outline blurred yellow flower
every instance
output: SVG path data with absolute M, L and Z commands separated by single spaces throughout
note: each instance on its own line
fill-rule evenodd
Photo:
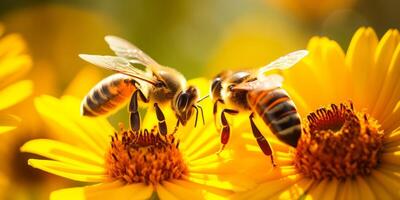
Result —
M 337 10 L 351 8 L 358 0 L 266 0 L 270 4 L 281 8 L 290 13 L 304 20 L 315 21 L 321 20 L 331 14 Z
M 308 48 L 310 55 L 292 69 L 282 72 L 285 78 L 284 85 L 297 105 L 300 113 L 303 117 L 308 116 L 303 124 L 304 131 L 296 149 L 289 147 L 278 141 L 272 136 L 267 136 L 274 149 L 278 167 L 272 169 L 266 166 L 270 158 L 263 158 L 253 141 L 251 133 L 244 135 L 245 139 L 249 137 L 248 157 L 253 157 L 253 171 L 258 173 L 248 174 L 258 181 L 259 185 L 253 189 L 234 197 L 238 199 L 297 199 L 301 198 L 324 199 L 400 199 L 400 84 L 399 80 L 400 72 L 400 36 L 398 30 L 389 30 L 379 42 L 373 28 L 360 28 L 353 37 L 346 55 L 336 42 L 326 38 L 314 37 L 309 43 Z
M 3 36 L 4 32 L 4 28 L 0 24 L 0 104 L 0 134 L 2 134 L 13 130 L 19 126 L 21 119 L 16 115 L 12 108 L 16 107 L 15 105 L 20 103 L 32 94 L 33 84 L 31 80 L 20 80 L 30 69 L 32 64 L 31 57 L 27 54 L 27 50 L 25 42 L 20 35 L 14 33 Z M 5 151 L 4 147 L 8 145 L 7 139 L 11 137 L 8 135 L 2 135 L 2 144 L 0 150 L 2 160 L 0 164 L 1 171 L 0 176 L 0 198 L 4 198 L 5 191 L 11 182 L 8 172 L 4 169 L 4 165 L 8 165 L 9 158 L 4 156 L 3 151 Z M 7 152 L 12 151 L 6 148 Z
M 0 134 L 14 129 L 18 123 L 19 118 L 15 116 L 7 114 L 7 109 L 27 98 L 32 92 L 33 86 L 32 82 L 28 80 L 18 80 L 31 68 L 31 60 L 30 56 L 26 54 L 26 48 L 25 43 L 18 34 L 8 34 L 0 39 L 0 113 Z M 3 35 L 4 28 L 0 25 L 0 36 Z
M 35 103 L 38 111 L 54 130 L 54 134 L 58 136 L 59 140 L 40 139 L 32 140 L 26 143 L 21 147 L 21 151 L 37 154 L 50 159 L 29 159 L 28 164 L 34 167 L 73 180 L 98 184 L 88 186 L 64 189 L 56 191 L 51 194 L 51 199 L 144 199 L 157 196 L 161 199 L 184 199 L 189 196 L 194 199 L 224 199 L 235 191 L 242 191 L 254 186 L 253 184 L 235 170 L 235 166 L 240 169 L 241 164 L 236 160 L 232 159 L 232 154 L 228 150 L 219 156 L 215 154 L 219 147 L 219 138 L 212 123 L 194 128 L 194 119 L 184 127 L 180 127 L 177 133 L 166 138 L 144 131 L 139 134 L 130 132 L 122 128 L 116 132 L 106 119 L 81 117 L 79 111 L 80 100 L 68 96 L 58 99 L 48 96 L 38 97 Z M 143 127 L 152 127 L 157 124 L 154 111 L 150 110 L 143 122 Z M 208 81 L 201 79 L 195 79 L 188 82 L 197 86 L 201 92 L 208 93 Z M 176 122 L 172 109 L 162 109 L 171 128 Z M 211 103 L 204 102 L 205 113 L 211 112 Z M 211 116 L 206 114 L 206 121 L 211 122 Z M 150 143 L 145 139 L 151 139 Z

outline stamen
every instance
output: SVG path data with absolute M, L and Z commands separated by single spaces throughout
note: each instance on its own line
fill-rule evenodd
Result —
M 188 173 L 188 169 L 178 148 L 179 146 L 179 139 L 177 143 L 173 135 L 161 136 L 155 128 L 149 131 L 147 129 L 136 132 L 124 129 L 123 125 L 121 125 L 121 130 L 113 135 L 111 138 L 111 147 L 106 155 L 106 168 L 107 174 L 111 180 L 121 180 L 129 184 L 132 183 L 142 183 L 156 185 L 161 183 L 166 180 L 181 179 Z
M 365 113 L 361 112 L 355 112 L 352 102 L 349 106 L 343 103 L 338 106 L 333 104 L 329 107 L 321 108 L 314 112 L 309 114 L 303 130 L 302 136 L 299 141 L 294 156 L 294 166 L 307 177 L 318 179 L 332 178 L 343 179 L 360 175 L 366 175 L 370 174 L 372 170 L 378 166 L 383 144 L 383 131 L 379 129 L 380 127 L 377 121 Z

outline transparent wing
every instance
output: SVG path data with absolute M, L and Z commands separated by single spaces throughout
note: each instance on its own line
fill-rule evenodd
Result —
M 125 58 L 122 57 L 112 56 L 90 55 L 86 54 L 80 54 L 79 57 L 88 62 L 100 67 L 107 69 L 130 76 L 131 76 L 137 79 L 145 81 L 154 85 L 156 81 L 151 77 L 150 77 L 143 71 L 134 67 L 132 64 L 139 63 L 137 64 L 141 64 L 143 63 L 137 60 L 129 60 Z
M 306 50 L 301 50 L 293 52 L 281 57 L 267 65 L 259 69 L 258 74 L 259 77 L 264 75 L 265 72 L 275 69 L 282 69 L 280 70 L 286 69 L 291 67 L 297 63 L 307 55 L 308 55 L 308 51 Z
M 257 79 L 253 81 L 249 82 L 244 82 L 233 87 L 233 89 L 242 90 L 246 90 L 250 91 L 257 90 L 266 90 L 275 88 L 283 86 L 282 85 L 283 79 L 284 78 L 279 75 L 275 74 L 273 74 L 268 76 L 264 76 L 260 79 Z
M 127 41 L 126 40 L 116 36 L 107 36 L 106 35 L 105 40 L 108 44 L 110 48 L 114 51 L 117 56 L 126 58 L 130 60 L 131 59 L 136 59 L 140 61 L 146 66 L 162 66 L 159 64 L 149 56 L 137 47 L 131 43 Z

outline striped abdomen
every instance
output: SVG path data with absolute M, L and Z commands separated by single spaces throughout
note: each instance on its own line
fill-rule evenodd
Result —
M 257 113 L 269 127 L 274 134 L 282 141 L 294 147 L 296 147 L 299 139 L 301 135 L 301 121 L 295 106 L 293 102 L 290 98 L 286 91 L 281 88 L 276 88 L 276 89 L 265 91 L 250 91 L 248 94 L 248 101 L 253 110 L 257 112 Z
M 87 96 L 83 99 L 81 107 L 81 111 L 82 115 L 87 116 L 95 116 L 104 115 L 109 113 L 115 110 L 126 103 L 130 98 L 132 94 L 136 89 L 132 82 L 132 78 L 128 76 L 121 74 L 114 74 L 109 76 L 101 81 L 91 89 Z

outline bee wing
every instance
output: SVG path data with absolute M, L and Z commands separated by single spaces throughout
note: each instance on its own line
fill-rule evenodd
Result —
M 90 55 L 86 54 L 80 54 L 79 57 L 88 62 L 100 67 L 107 69 L 130 76 L 131 76 L 137 79 L 142 80 L 149 83 L 154 85 L 156 81 L 151 77 L 148 75 L 143 71 L 134 67 L 132 64 L 139 63 L 137 64 L 141 64 L 143 63 L 137 60 L 129 60 L 125 58 L 122 57 L 112 56 Z
M 286 69 L 291 67 L 297 63 L 307 55 L 308 55 L 308 51 L 306 50 L 298 50 L 281 57 L 267 65 L 263 67 L 258 70 L 258 78 L 264 76 L 264 73 L 271 70 L 276 69 L 282 69 L 280 70 Z
M 156 70 L 151 71 L 155 71 L 159 68 L 163 67 L 140 49 L 133 44 L 124 39 L 120 38 L 121 37 L 113 36 L 110 35 L 105 37 L 105 40 L 108 44 L 110 48 L 114 51 L 117 56 L 126 58 L 130 60 L 131 59 L 139 60 L 141 62 L 147 67 L 149 67 Z
M 264 76 L 260 79 L 257 79 L 253 81 L 248 82 L 244 82 L 237 85 L 233 87 L 233 89 L 242 90 L 246 90 L 250 91 L 255 90 L 265 90 L 277 88 L 282 86 L 283 79 L 284 78 L 279 75 L 275 74 L 273 74 L 268 76 Z

